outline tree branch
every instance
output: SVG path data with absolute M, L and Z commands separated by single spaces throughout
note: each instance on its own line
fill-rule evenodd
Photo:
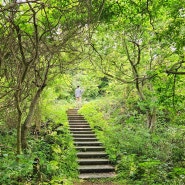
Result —
M 166 70 L 166 73 L 169 74 L 184 75 L 185 75 L 185 72 L 181 72 L 177 71 Z

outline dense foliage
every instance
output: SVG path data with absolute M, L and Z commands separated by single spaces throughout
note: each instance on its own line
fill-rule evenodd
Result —
M 99 139 L 103 142 L 110 159 L 116 167 L 117 177 L 113 180 L 119 184 L 180 184 L 185 184 L 185 108 L 185 92 L 184 88 L 185 62 L 185 5 L 184 0 L 97 0 L 67 0 L 63 1 L 53 0 L 16 0 L 2 0 L 0 4 L 0 109 L 0 184 L 64 184 L 69 185 L 78 179 L 76 157 L 72 139 L 69 133 L 66 110 L 75 106 L 74 90 L 78 84 L 83 88 L 83 105 L 80 111 L 84 115 L 98 135 Z
M 29 136 L 29 147 L 24 155 L 20 155 L 16 156 L 17 160 L 15 160 L 15 155 L 16 151 L 15 144 L 15 133 L 16 133 L 14 129 L 1 131 L 1 146 L 0 161 L 1 165 L 0 169 L 1 173 L 0 184 L 40 184 L 65 184 L 67 185 L 72 184 L 72 179 L 77 178 L 78 173 L 77 171 L 76 152 L 74 148 L 72 138 L 70 134 L 69 135 L 68 123 L 64 107 L 59 104 L 54 106 L 49 106 L 45 105 L 45 111 L 42 112 L 43 120 L 39 134 L 38 132 L 37 134 L 34 124 L 31 128 Z M 35 159 L 39 160 L 38 166 L 38 170 L 36 174 L 34 172 Z
M 123 104 L 119 104 L 119 98 L 107 99 L 102 98 L 96 101 L 87 104 L 79 111 L 84 115 L 91 125 L 91 126 L 95 131 L 100 141 L 102 141 L 112 162 L 116 165 L 117 177 L 115 181 L 117 181 L 121 184 L 184 184 L 185 173 L 184 160 L 185 156 L 184 149 L 185 151 L 184 138 L 185 130 L 184 126 L 176 126 L 168 125 L 161 120 L 159 125 L 156 129 L 154 133 L 150 133 L 146 126 L 143 125 L 144 120 L 142 115 L 138 113 L 127 116 L 132 112 L 124 110 L 124 115 L 123 113 Z M 125 104 L 124 108 L 126 108 Z

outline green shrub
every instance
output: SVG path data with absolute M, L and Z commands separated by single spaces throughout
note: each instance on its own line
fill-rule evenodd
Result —
M 47 184 L 72 184 L 73 179 L 78 177 L 76 154 L 76 150 L 74 149 L 72 137 L 69 133 L 67 117 L 66 110 L 62 105 L 58 104 L 56 106 L 52 105 L 52 106 L 47 105 L 45 111 L 42 115 L 44 121 L 51 120 L 47 128 L 42 128 L 41 133 L 38 137 L 32 136 L 31 133 L 28 137 L 29 148 L 26 153 L 15 158 L 16 154 L 16 132 L 17 131 L 13 130 L 11 136 L 8 131 L 4 136 L 0 135 L 0 140 L 2 140 L 1 146 L 0 159 L 0 184 L 4 185 L 9 184 L 17 184 L 21 185 L 30 184 L 40 184 L 38 183 Z M 40 172 L 37 176 L 33 176 L 33 163 L 35 158 L 39 159 Z
M 165 184 L 180 184 L 184 179 L 184 171 L 185 147 L 184 142 L 185 132 L 183 126 L 172 126 L 165 124 L 157 125 L 156 131 L 152 133 L 146 128 L 144 118 L 141 114 L 135 113 L 136 114 L 126 112 L 127 115 L 121 115 L 119 119 L 115 122 L 114 116 L 122 114 L 121 106 L 116 108 L 109 106 L 111 99 L 106 99 L 107 101 L 99 99 L 84 105 L 80 111 L 85 117 L 95 131 L 99 139 L 105 147 L 111 161 L 116 165 L 117 175 L 119 182 L 124 179 L 127 180 L 128 184 L 147 184 Z M 122 122 L 123 117 L 125 120 Z M 176 179 L 177 183 L 174 183 Z M 110 111 L 107 107 L 109 107 Z

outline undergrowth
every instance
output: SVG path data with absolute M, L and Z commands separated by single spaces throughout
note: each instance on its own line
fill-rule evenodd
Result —
M 168 184 L 173 185 L 181 185 L 185 184 L 185 143 L 184 145 L 185 137 L 185 126 L 175 126 L 165 125 L 167 124 L 158 122 L 156 127 L 155 132 L 151 133 L 146 127 L 143 115 L 126 112 L 123 113 L 123 107 L 113 100 L 101 99 L 89 103 L 83 106 L 83 107 L 80 111 L 85 117 L 95 131 L 98 137 L 105 147 L 110 159 L 116 168 L 117 176 L 115 180 L 121 184 L 127 182 L 127 184 L 148 185 L 157 184 L 164 185 Z M 120 119 L 115 122 L 114 118 L 115 113 Z M 113 109 L 108 111 L 107 107 L 111 108 L 110 104 L 112 104 Z
M 12 130 L 10 135 L 8 131 L 5 130 L 0 136 L 1 143 L 0 162 L 0 184 L 4 185 L 11 184 L 27 185 L 36 184 L 49 185 L 59 184 L 72 185 L 74 179 L 76 179 L 78 175 L 76 157 L 76 152 L 74 148 L 72 138 L 69 132 L 67 119 L 66 112 L 66 108 L 59 104 L 51 106 L 45 107 L 45 111 L 42 115 L 43 117 L 43 121 L 39 136 L 33 135 L 30 133 L 28 137 L 29 148 L 22 155 L 16 156 L 16 140 L 15 142 L 16 135 L 16 131 Z M 33 175 L 34 159 L 38 159 L 38 174 Z
M 105 147 L 110 159 L 115 167 L 117 175 L 115 179 L 93 180 L 89 182 L 100 183 L 113 182 L 120 185 L 151 185 L 155 184 L 162 185 L 181 185 L 185 184 L 185 147 L 184 143 L 185 139 L 185 128 L 181 125 L 171 125 L 158 121 L 155 132 L 151 133 L 146 127 L 144 115 L 137 112 L 137 109 L 131 110 L 124 105 L 119 99 L 104 98 L 91 102 L 85 104 L 79 112 L 84 115 L 96 133 L 99 139 Z M 30 185 L 40 184 L 45 185 L 73 185 L 75 181 L 80 183 L 78 176 L 76 154 L 73 144 L 72 138 L 69 132 L 66 111 L 69 108 L 60 104 L 60 102 L 50 105 L 43 102 L 42 117 L 42 125 L 39 135 L 34 135 L 30 132 L 28 139 L 29 148 L 22 155 L 16 156 L 16 132 L 14 129 L 10 130 L 2 129 L 0 137 L 1 142 L 0 145 L 1 149 L 0 154 L 0 184 L 5 185 L 9 184 Z M 39 159 L 39 174 L 33 175 L 34 159 Z

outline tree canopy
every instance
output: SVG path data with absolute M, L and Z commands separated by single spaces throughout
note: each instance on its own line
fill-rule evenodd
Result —
M 14 128 L 17 158 L 20 162 L 19 155 L 25 155 L 29 149 L 30 133 L 33 126 L 40 132 L 42 123 L 55 122 L 58 118 L 53 111 L 59 103 L 64 114 L 67 108 L 75 105 L 74 94 L 75 87 L 79 85 L 84 88 L 82 113 L 86 115 L 92 125 L 96 123 L 95 111 L 103 126 L 102 116 L 110 125 L 104 130 L 110 134 L 109 126 L 112 124 L 115 130 L 120 129 L 119 125 L 123 126 L 122 130 L 127 131 L 126 135 L 132 131 L 126 129 L 137 130 L 139 135 L 138 120 L 151 137 L 160 135 L 160 129 L 164 131 L 166 127 L 170 126 L 176 129 L 179 125 L 183 126 L 179 137 L 183 140 L 184 118 L 184 100 L 185 92 L 183 88 L 184 84 L 185 66 L 185 0 L 108 0 L 67 0 L 63 1 L 53 0 L 1 0 L 0 6 L 0 127 L 8 131 Z M 121 154 L 115 154 L 114 162 L 118 162 L 121 155 L 126 166 L 126 160 L 121 144 L 120 149 Z M 174 165 L 180 167 L 184 174 L 184 164 L 180 165 L 174 160 Z M 129 160 L 136 162 L 136 157 L 129 154 Z M 184 163 L 184 156 L 179 148 L 179 155 L 183 156 L 180 161 Z M 132 151 L 138 153 L 129 145 L 128 152 Z M 108 146 L 114 148 L 111 143 L 104 142 Z M 56 153 L 61 153 L 55 148 Z M 121 139 L 121 130 L 119 134 Z M 109 136 L 114 140 L 113 136 Z

